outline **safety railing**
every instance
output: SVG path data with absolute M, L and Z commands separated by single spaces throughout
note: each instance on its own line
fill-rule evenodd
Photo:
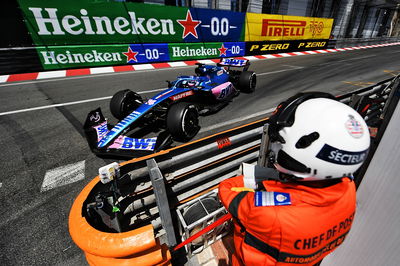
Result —
M 215 190 L 220 181 L 238 174 L 239 166 L 243 163 L 262 164 L 266 141 L 262 136 L 269 118 L 265 118 L 248 124 L 215 134 L 211 136 L 145 157 L 131 160 L 120 164 L 120 177 L 106 184 L 97 181 L 84 196 L 85 200 L 80 202 L 77 206 L 79 213 L 86 221 L 88 225 L 101 232 L 131 232 L 142 227 L 152 225 L 155 238 L 159 239 L 160 243 L 172 247 L 190 235 L 195 228 L 202 228 L 218 217 L 220 209 L 205 210 L 205 216 L 199 216 L 197 220 L 189 222 L 184 212 L 196 205 L 201 206 L 205 205 L 202 200 L 209 199 L 212 195 L 216 196 Z M 372 159 L 374 146 L 378 145 L 380 135 L 390 112 L 398 101 L 399 95 L 399 76 L 347 94 L 337 96 L 338 100 L 350 105 L 361 113 L 372 130 L 374 140 L 369 155 Z M 118 220 L 118 227 L 113 226 L 108 220 L 104 218 L 104 213 Z M 204 244 L 211 238 L 205 238 L 201 243 L 196 243 L 197 248 Z M 98 208 L 98 212 L 88 211 L 89 207 Z M 100 207 L 109 205 L 108 212 Z M 211 239 L 216 239 L 219 233 L 212 235 Z M 188 250 L 188 253 L 196 252 L 196 248 Z M 100 208 L 103 214 L 99 216 Z M 363 171 L 358 174 L 362 177 Z
M 207 193 L 185 203 L 177 207 L 176 211 L 179 224 L 179 235 L 182 242 L 190 238 L 194 233 L 198 232 L 208 226 L 227 213 L 226 209 L 223 207 L 218 198 L 217 191 L 216 189 Z M 202 236 L 196 239 L 186 246 L 186 252 L 189 257 L 200 252 L 208 246 L 220 239 L 229 232 L 229 226 L 228 222 L 225 222 Z

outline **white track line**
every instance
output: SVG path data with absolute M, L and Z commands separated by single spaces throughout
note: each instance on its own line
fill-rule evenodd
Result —
M 108 96 L 104 97 L 96 98 L 84 100 L 71 102 L 56 104 L 44 106 L 30 108 L 17 110 L 5 112 L 0 113 L 0 116 L 8 115 L 13 114 L 25 112 L 40 110 L 64 106 L 80 104 L 90 102 L 105 100 L 110 99 L 113 97 L 111 96 Z M 138 93 L 143 94 L 152 92 L 156 92 L 165 90 L 167 88 L 160 88 L 162 89 L 157 89 L 140 92 Z
M 17 85 L 21 85 L 38 83 L 49 82 L 76 79 L 95 78 L 113 75 L 120 75 L 135 74 L 144 72 L 140 70 L 138 71 L 117 72 L 109 73 L 105 73 L 101 75 L 91 75 L 73 76 L 58 78 L 54 78 L 46 80 L 37 80 L 27 81 L 15 82 L 0 84 L 0 87 L 5 87 Z M 152 71 L 167 71 L 172 69 L 170 68 L 161 68 L 157 69 L 153 69 Z M 176 67 L 176 69 L 181 68 L 189 68 L 194 66 L 185 65 L 185 66 L 180 67 Z M 2 75 L 1 77 L 0 75 L 0 81 L 1 79 Z
M 287 69 L 283 69 L 274 71 L 261 73 L 257 73 L 257 76 L 269 75 L 273 74 L 278 73 L 289 71 L 298 70 L 298 69 L 302 69 L 304 67 L 294 66 L 289 66 L 292 68 Z
M 78 101 L 63 103 L 36 107 L 17 110 L 4 112 L 0 113 L 0 117 L 1 116 L 20 113 L 33 111 L 46 109 L 59 107 L 64 106 L 79 104 L 96 101 L 106 100 L 112 98 L 112 96 L 105 96 L 107 97 L 103 97 L 90 99 Z M 256 74 L 260 76 L 273 74 L 288 71 L 290 71 L 303 68 L 303 67 L 294 66 L 290 66 L 289 65 L 290 69 L 284 69 L 275 71 L 260 73 Z M 142 94 L 161 91 L 167 89 L 165 88 L 160 88 L 162 89 L 157 89 L 139 92 L 141 94 Z
M 260 116 L 265 115 L 274 111 L 275 109 L 276 108 L 272 108 L 262 111 L 246 116 L 242 117 L 222 123 L 218 123 L 217 125 L 213 125 L 208 127 L 202 128 L 201 129 L 199 132 L 205 132 L 216 129 L 226 126 L 246 120 Z

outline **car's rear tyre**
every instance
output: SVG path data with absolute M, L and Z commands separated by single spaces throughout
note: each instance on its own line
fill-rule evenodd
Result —
M 199 118 L 198 120 L 199 115 L 196 106 L 188 103 L 181 102 L 171 106 L 168 112 L 167 117 L 167 127 L 170 133 L 175 140 L 182 141 L 187 141 L 194 137 L 200 129 L 199 122 Z
M 121 120 L 127 116 L 129 114 L 140 106 L 143 102 L 143 101 L 142 97 L 138 94 L 134 92 L 127 89 L 125 90 L 121 90 L 114 94 L 110 102 L 110 110 L 113 116 L 119 120 Z
M 238 84 L 239 89 L 243 92 L 248 93 L 254 92 L 256 87 L 256 74 L 252 71 L 245 71 L 240 74 Z

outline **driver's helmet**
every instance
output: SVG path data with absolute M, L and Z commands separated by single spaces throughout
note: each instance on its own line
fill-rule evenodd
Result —
M 199 83 L 195 80 L 183 80 L 181 84 L 182 87 L 185 88 L 192 88 L 194 87 Z
M 273 164 L 278 171 L 303 181 L 329 179 L 333 178 L 350 177 L 362 164 L 366 158 L 370 143 L 369 130 L 363 118 L 352 108 L 338 101 L 331 94 L 319 92 L 298 93 L 279 105 L 269 120 L 269 126 L 268 130 L 269 142 L 268 150 L 269 162 Z

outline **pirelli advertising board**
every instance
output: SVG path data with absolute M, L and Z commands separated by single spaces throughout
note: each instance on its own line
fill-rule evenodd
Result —
M 308 17 L 293 16 L 275 15 L 264 14 L 246 13 L 246 24 L 245 41 L 270 41 L 293 40 L 329 39 L 331 32 L 333 21 L 333 19 Z

